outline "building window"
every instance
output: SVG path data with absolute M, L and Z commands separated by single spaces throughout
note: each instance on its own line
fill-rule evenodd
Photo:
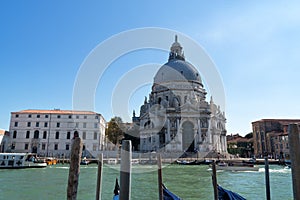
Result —
M 59 132 L 57 130 L 55 137 L 55 139 L 59 139 Z
M 56 127 L 60 127 L 60 123 L 58 122 L 56 126 Z
M 40 115 L 37 115 L 37 118 L 40 118 Z
M 94 132 L 94 140 L 97 140 L 97 132 Z
M 25 145 L 24 149 L 27 150 L 28 150 L 28 143 L 25 143 Z
M 48 122 L 45 122 L 44 125 L 44 127 L 48 127 Z
M 76 119 L 79 119 L 79 116 L 77 114 Z
M 87 116 L 84 116 L 84 119 L 87 119 Z
M 95 118 L 96 119 L 100 118 L 96 115 Z
M 79 128 L 79 123 L 77 122 L 76 121 L 75 128 Z
M 58 150 L 58 144 L 55 144 L 54 146 L 54 150 Z
M 37 130 L 35 131 L 34 132 L 34 139 L 38 139 L 39 137 L 39 131 Z
M 96 151 L 97 149 L 97 145 L 95 143 L 93 146 L 93 151 Z
M 86 139 L 86 132 L 83 132 L 82 137 L 84 139 Z
M 39 127 L 39 122 L 36 122 L 36 127 Z
M 27 127 L 31 127 L 31 122 L 27 122 Z
M 20 116 L 17 114 L 14 116 L 17 118 Z
M 66 144 L 66 150 L 69 150 L 70 149 L 70 145 L 68 144 Z
M 57 115 L 57 118 L 61 118 L 61 116 L 59 115 Z
M 15 143 L 12 143 L 11 148 L 13 151 L 15 148 Z
M 14 131 L 13 134 L 13 138 L 16 138 L 17 136 L 17 131 Z
M 94 126 L 94 128 L 98 128 L 98 123 L 95 123 Z
M 30 138 L 30 131 L 27 131 L 26 134 L 26 138 Z
M 86 128 L 86 123 L 83 123 L 83 128 Z
M 71 133 L 72 132 L 67 132 L 67 139 L 70 139 Z
M 45 150 L 46 148 L 46 144 L 44 142 L 42 145 L 42 150 Z
M 45 115 L 45 118 L 48 118 L 48 115 Z
M 16 128 L 18 126 L 18 122 L 15 122 L 14 125 Z
M 28 118 L 31 118 L 31 114 L 30 115 L 29 113 Z
M 67 116 L 69 117 L 70 120 L 72 117 L 72 115 Z
M 43 139 L 46 139 L 47 137 L 47 131 L 44 131 L 43 134 Z

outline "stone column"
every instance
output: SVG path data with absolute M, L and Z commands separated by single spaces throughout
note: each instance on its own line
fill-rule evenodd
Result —
M 170 120 L 168 117 L 167 122 L 167 142 L 170 142 L 171 138 L 170 140 Z
M 198 142 L 202 142 L 201 141 L 203 142 L 201 136 L 202 132 L 201 134 L 201 126 L 200 119 L 197 120 L 198 128 L 198 135 L 197 136 Z

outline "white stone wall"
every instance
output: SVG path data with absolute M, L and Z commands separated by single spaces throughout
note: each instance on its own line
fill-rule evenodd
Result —
M 61 111 L 58 113 L 53 113 L 53 111 L 46 111 L 35 113 L 36 112 L 29 113 L 28 111 L 24 112 L 11 112 L 10 131 L 10 135 L 11 143 L 9 147 L 13 145 L 16 147 L 12 149 L 7 149 L 13 152 L 33 152 L 33 147 L 37 147 L 37 153 L 41 155 L 50 156 L 59 156 L 64 155 L 68 157 L 70 153 L 72 140 L 75 131 L 79 131 L 79 136 L 83 140 L 86 150 L 96 157 L 98 153 L 104 146 L 105 130 L 105 120 L 100 114 L 91 112 Z M 38 138 L 34 138 L 35 134 L 38 130 Z M 29 130 L 29 138 L 27 133 Z M 68 139 L 68 132 L 70 137 Z M 17 134 L 14 134 L 15 130 Z

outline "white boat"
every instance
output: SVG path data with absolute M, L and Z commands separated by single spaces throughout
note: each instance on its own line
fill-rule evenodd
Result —
M 231 164 L 225 163 L 220 163 L 216 165 L 216 170 L 220 170 L 233 171 L 259 171 L 259 167 L 249 164 L 235 164 L 229 163 Z
M 131 162 L 132 165 L 136 165 L 139 164 L 139 159 L 132 159 Z
M 0 169 L 13 169 L 32 168 L 40 168 L 47 167 L 47 163 L 42 160 L 39 160 L 36 155 L 37 154 L 27 153 L 0 153 Z
M 107 164 L 109 164 L 113 165 L 117 164 L 117 159 L 111 158 L 107 160 Z

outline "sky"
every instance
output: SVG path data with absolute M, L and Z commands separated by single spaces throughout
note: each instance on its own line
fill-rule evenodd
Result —
M 300 3 L 296 1 L 180 1 L 111 1 L 107 2 L 93 1 L 62 1 L 54 0 L 36 1 L 0 1 L 0 67 L 1 81 L 0 128 L 9 131 L 10 113 L 26 109 L 57 109 L 68 110 L 73 109 L 73 96 L 74 86 L 82 65 L 97 46 L 113 36 L 128 30 L 154 27 L 173 30 L 186 35 L 198 43 L 212 60 L 222 80 L 225 93 L 225 105 L 221 109 L 225 111 L 227 122 L 227 134 L 233 134 L 238 133 L 244 135 L 252 131 L 251 122 L 265 118 L 300 118 L 299 89 L 300 37 Z M 166 62 L 168 57 L 168 51 L 145 49 L 140 51 L 130 52 L 113 61 L 99 81 L 95 91 L 95 102 L 94 111 L 101 113 L 108 122 L 115 114 L 112 108 L 112 100 L 113 92 L 121 78 L 127 73 L 139 66 L 151 63 L 158 64 L 155 69 Z M 151 82 L 141 86 L 132 92 L 132 96 L 123 100 L 118 99 L 118 104 L 128 107 L 128 116 L 121 116 L 124 121 L 129 121 L 134 108 L 138 115 L 140 106 L 151 90 Z M 186 59 L 189 60 L 188 50 L 184 48 Z M 108 52 L 117 51 L 109 47 Z M 170 38 L 170 46 L 175 38 Z M 207 94 L 207 101 L 211 97 Z M 125 44 L 120 43 L 120 48 Z M 200 77 L 204 80 L 205 85 L 205 77 Z

